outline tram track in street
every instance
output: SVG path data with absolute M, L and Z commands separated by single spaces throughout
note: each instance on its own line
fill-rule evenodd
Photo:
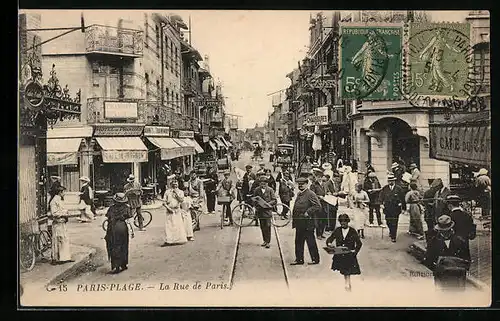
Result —
M 251 226 L 237 226 L 238 230 L 234 248 L 230 273 L 228 283 L 231 289 L 241 283 L 240 281 L 249 282 L 276 282 L 276 280 L 284 280 L 286 285 L 286 290 L 289 290 L 289 281 L 288 272 L 277 226 L 271 225 L 274 232 L 274 238 L 275 242 L 271 241 L 272 246 L 268 249 L 260 246 L 258 241 L 261 237 L 261 230 L 252 224 Z

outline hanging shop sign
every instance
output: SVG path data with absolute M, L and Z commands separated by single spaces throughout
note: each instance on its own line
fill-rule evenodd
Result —
M 385 23 L 371 25 L 351 23 L 340 26 L 340 67 L 342 71 L 340 82 L 340 94 L 342 99 L 373 100 L 401 100 L 402 50 L 402 39 L 403 29 L 401 25 Z
M 42 104 L 44 100 L 44 92 L 43 87 L 39 83 L 34 81 L 30 81 L 25 87 L 24 91 L 24 95 L 25 99 L 29 104 L 32 107 L 40 107 Z
M 78 164 L 77 153 L 73 152 L 68 152 L 66 153 L 47 153 L 47 166 L 67 165 Z
M 169 126 L 145 126 L 144 131 L 144 135 L 153 137 L 154 136 L 165 137 L 169 137 L 171 133 L 170 128 Z
M 328 125 L 328 107 L 320 107 L 316 109 L 316 113 L 307 117 L 305 122 L 307 126 L 315 126 Z
M 453 162 L 457 162 L 482 166 L 491 164 L 491 124 L 476 125 L 472 124 L 448 125 L 443 126 L 435 124 L 430 124 L 430 157 L 441 160 Z
M 335 84 L 334 80 L 316 79 L 317 80 L 312 80 L 310 83 L 313 88 L 317 89 L 330 88 L 334 88 Z
M 133 119 L 138 118 L 138 106 L 137 102 L 128 102 L 108 101 L 104 101 L 104 118 L 109 119 Z
M 187 138 L 194 139 L 194 131 L 179 130 L 178 133 L 177 137 L 180 138 Z
M 118 125 L 95 125 L 94 136 L 140 136 L 143 131 L 144 126 L 130 125 L 125 125 L 122 124 Z

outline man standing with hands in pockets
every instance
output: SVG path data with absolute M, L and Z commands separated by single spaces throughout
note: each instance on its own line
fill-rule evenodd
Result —
M 319 264 L 320 260 L 319 253 L 314 233 L 315 227 L 315 223 L 314 218 L 317 213 L 322 210 L 320 201 L 314 192 L 311 191 L 307 186 L 308 180 L 303 177 L 297 179 L 298 187 L 299 191 L 297 195 L 292 213 L 293 217 L 292 224 L 292 228 L 296 228 L 295 241 L 295 252 L 296 260 L 291 265 L 304 265 L 304 242 L 307 242 L 308 248 L 312 261 L 310 264 Z
M 260 186 L 255 189 L 253 196 L 257 198 L 255 205 L 257 217 L 259 218 L 261 230 L 263 238 L 263 242 L 262 246 L 266 248 L 270 248 L 271 234 L 271 227 L 272 209 L 277 203 L 277 201 L 274 190 L 268 186 L 268 178 L 265 176 L 261 176 L 259 179 Z

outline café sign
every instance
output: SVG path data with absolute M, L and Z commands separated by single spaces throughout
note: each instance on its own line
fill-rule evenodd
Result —
M 178 133 L 178 138 L 187 138 L 194 139 L 194 131 L 179 130 Z
M 320 107 L 316 109 L 316 114 L 311 115 L 306 118 L 306 125 L 309 126 L 315 126 L 328 125 L 328 107 Z
M 102 158 L 104 163 L 128 163 L 143 162 L 147 162 L 147 150 L 102 150 Z
M 437 159 L 447 161 L 478 165 L 478 166 L 489 165 L 491 162 L 491 125 L 469 125 L 455 126 L 451 125 L 445 126 L 437 126 L 430 124 L 430 157 Z
M 317 89 L 330 88 L 334 88 L 334 84 L 335 84 L 334 80 L 327 80 L 320 79 L 316 80 L 312 80 L 311 82 L 311 85 L 312 87 Z
M 97 125 L 95 128 L 94 136 L 140 136 L 143 130 L 143 126 L 129 125 L 100 125 L 102 126 Z

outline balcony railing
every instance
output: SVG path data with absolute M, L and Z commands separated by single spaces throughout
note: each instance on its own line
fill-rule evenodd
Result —
M 88 112 L 87 119 L 89 124 L 121 122 L 130 123 L 143 123 L 149 125 L 157 125 L 172 126 L 174 115 L 173 109 L 163 105 L 159 102 L 155 101 L 147 101 L 135 99 L 118 99 L 99 97 L 95 97 L 87 99 L 87 108 Z M 105 107 L 106 103 L 119 103 L 112 107 L 113 109 L 106 112 Z
M 196 80 L 192 78 L 185 78 L 183 81 L 183 90 L 185 95 L 192 96 L 196 96 L 198 92 L 198 88 L 196 82 Z
M 139 30 L 130 29 L 99 25 L 92 25 L 87 28 L 85 32 L 86 44 L 86 49 L 87 53 L 96 53 L 134 57 L 142 57 L 143 53 L 143 32 Z

